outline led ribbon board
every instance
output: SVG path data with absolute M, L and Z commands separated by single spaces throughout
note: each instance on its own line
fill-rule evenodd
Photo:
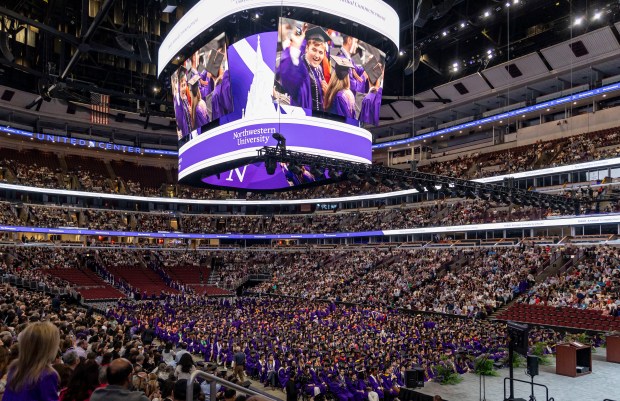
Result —
M 541 220 L 499 223 L 477 224 L 440 227 L 425 227 L 409 229 L 355 232 L 345 232 L 309 234 L 193 234 L 174 232 L 141 232 L 96 230 L 76 228 L 50 228 L 19 226 L 0 225 L 0 232 L 34 233 L 53 234 L 115 236 L 159 238 L 198 239 L 246 239 L 250 240 L 277 239 L 308 239 L 341 238 L 425 234 L 461 232 L 520 229 L 551 227 L 564 227 L 603 224 L 615 224 L 620 223 L 620 214 L 611 214 L 609 215 L 599 215 Z

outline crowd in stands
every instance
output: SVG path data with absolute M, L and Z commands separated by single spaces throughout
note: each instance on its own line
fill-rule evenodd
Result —
M 272 280 L 261 284 L 256 291 L 313 299 L 333 299 L 342 301 L 468 316 L 486 316 L 518 295 L 524 293 L 534 282 L 534 274 L 550 257 L 542 247 L 507 248 L 495 248 L 457 253 L 451 250 L 417 249 L 373 249 L 366 251 L 357 251 L 329 256 L 320 254 L 308 253 L 295 257 L 291 263 L 278 263 L 275 267 Z M 464 265 L 456 271 L 452 271 L 451 263 L 456 258 L 464 258 Z
M 543 248 L 534 247 L 529 249 L 521 247 L 505 249 L 486 249 L 471 251 L 464 255 L 467 259 L 464 265 L 456 271 L 450 271 L 443 277 L 425 282 L 422 286 L 412 288 L 401 296 L 397 303 L 407 308 L 460 315 L 483 317 L 488 315 L 504 304 L 526 291 L 534 282 L 534 274 L 544 263 L 549 257 Z
M 37 154 L 33 151 L 24 156 L 19 152 L 8 153 L 2 163 L 2 179 L 7 181 L 13 176 L 17 183 L 40 187 L 74 189 L 99 192 L 114 192 L 132 195 L 149 196 L 171 196 L 190 199 L 227 199 L 243 197 L 251 200 L 324 198 L 389 192 L 395 189 L 381 183 L 373 186 L 368 183 L 339 182 L 295 191 L 281 192 L 273 194 L 248 192 L 242 195 L 234 192 L 211 189 L 199 189 L 168 183 L 168 176 L 176 176 L 176 170 L 169 171 L 159 167 L 139 166 L 126 162 L 112 162 L 111 166 L 118 176 L 113 179 L 99 159 L 92 162 L 101 164 L 89 169 L 89 158 L 78 158 L 80 168 L 70 167 L 70 171 L 64 173 L 58 162 L 58 157 L 45 153 Z M 421 171 L 460 178 L 471 179 L 525 171 L 568 164 L 572 164 L 620 156 L 620 135 L 617 129 L 610 129 L 563 138 L 487 153 L 475 153 L 467 155 L 461 155 L 452 160 L 419 165 Z M 166 186 L 172 187 L 172 193 L 163 191 Z M 67 156 L 68 161 L 75 162 Z
M 29 204 L 16 206 L 27 210 L 27 218 L 22 222 L 18 217 L 18 209 L 8 203 L 1 203 L 3 220 L 1 224 L 24 225 L 40 227 L 76 227 L 99 230 L 152 232 L 165 231 L 178 231 L 188 233 L 232 233 L 253 234 L 270 233 L 274 234 L 352 232 L 468 224 L 474 224 L 543 219 L 553 212 L 549 210 L 535 207 L 518 207 L 483 199 L 471 200 L 449 200 L 443 199 L 413 207 L 405 206 L 365 210 L 291 215 L 222 215 L 150 212 L 133 212 L 118 210 L 48 206 Z M 618 210 L 618 204 L 610 204 L 605 207 L 611 211 Z M 174 229 L 173 220 L 178 223 Z
M 16 210 L 13 205 L 7 202 L 0 202 L 0 218 L 1 224 L 11 225 L 18 226 L 22 225 L 22 221 L 19 218 Z
M 121 248 L 114 249 L 101 249 L 97 250 L 97 254 L 105 266 L 124 267 L 128 267 L 135 266 L 140 264 L 140 255 L 136 252 L 132 252 L 126 251 Z
M 125 231 L 130 229 L 130 214 L 120 211 L 114 211 L 98 209 L 82 209 L 85 215 L 87 227 L 91 229 L 100 230 L 106 230 Z
M 71 284 L 49 273 L 51 269 L 76 269 L 80 265 L 79 260 L 79 253 L 74 250 L 68 249 L 48 247 L 16 247 L 8 249 L 6 247 L 0 258 L 0 273 L 10 275 L 58 289 L 62 288 L 70 290 Z
M 618 129 L 609 129 L 591 133 L 587 133 L 523 146 L 489 153 L 476 153 L 442 162 L 434 162 L 419 167 L 421 171 L 443 175 L 469 179 L 481 178 L 490 176 L 507 174 L 563 165 L 582 163 L 595 160 L 619 157 L 620 134 Z
M 578 260 L 574 266 L 567 271 L 560 274 L 547 277 L 544 281 L 531 288 L 521 302 L 532 304 L 539 304 L 560 307 L 566 307 L 601 310 L 605 314 L 620 316 L 619 310 L 620 306 L 620 255 L 617 248 L 601 246 L 585 250 L 582 258 Z
M 137 214 L 133 214 L 136 218 L 136 223 L 135 230 L 145 232 L 171 231 L 170 214 L 165 214 L 154 212 L 153 213 Z
M 37 227 L 74 227 L 78 226 L 75 212 L 66 208 L 48 207 L 33 205 L 29 205 L 28 208 L 29 213 L 28 220 L 31 225 Z

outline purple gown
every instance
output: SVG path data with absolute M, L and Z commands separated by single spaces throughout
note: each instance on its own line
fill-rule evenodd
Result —
M 181 131 L 182 137 L 189 135 L 190 131 L 190 122 L 186 119 L 189 115 L 189 111 L 188 106 L 183 100 L 179 98 L 178 100 L 174 99 L 174 109 L 177 125 L 180 131 Z
M 362 77 L 364 70 L 363 66 L 358 66 L 355 62 L 350 56 L 346 55 L 342 48 L 337 55 L 348 60 L 353 64 L 353 68 L 349 71 L 350 85 L 351 90 L 354 94 L 359 93 L 365 93 L 368 89 L 367 82 L 369 81 L 365 80 L 359 81 L 354 78 L 353 71 L 355 71 L 358 75 L 358 76 Z
M 369 124 L 378 125 L 379 121 L 379 117 L 382 95 L 382 88 L 379 88 L 376 92 L 372 91 L 368 93 L 362 102 L 359 120 Z
M 195 110 L 195 128 L 198 135 L 201 134 L 201 127 L 210 122 L 205 101 L 201 100 Z
M 29 400 L 52 401 L 58 400 L 59 382 L 58 374 L 50 368 L 44 371 L 33 386 L 25 388 L 18 392 L 13 392 L 7 385 L 2 401 L 20 401 Z M 8 379 L 9 383 L 12 375 L 9 372 Z
M 291 96 L 291 105 L 304 108 L 323 111 L 323 91 L 319 81 L 324 80 L 324 78 L 321 67 L 315 68 L 310 67 L 305 60 L 304 54 L 306 46 L 302 46 L 300 55 L 298 65 L 294 65 L 290 52 L 290 48 L 285 49 L 282 53 L 280 63 L 278 70 L 282 86 L 286 92 Z M 310 74 L 313 74 L 314 79 L 317 83 L 317 96 L 313 100 L 312 87 L 312 78 Z
M 215 88 L 212 95 L 212 119 L 215 120 L 219 118 L 232 112 L 233 110 L 232 95 L 231 91 L 230 82 L 229 72 L 225 71 L 221 81 Z
M 354 114 L 354 110 L 347 97 L 341 89 L 336 95 L 328 112 L 330 113 L 339 115 L 350 118 L 355 118 Z
M 213 91 L 213 82 L 212 80 L 207 78 L 207 71 L 205 70 L 199 74 L 202 81 L 205 81 L 209 84 L 205 85 L 200 84 L 200 89 L 201 97 L 202 99 L 206 99 L 209 94 Z

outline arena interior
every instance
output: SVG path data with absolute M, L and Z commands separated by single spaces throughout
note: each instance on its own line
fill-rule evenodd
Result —
M 64 401 L 102 400 L 425 401 L 612 401 L 620 399 L 620 5 L 610 1 L 533 0 L 259 0 L 7 0 L 0 3 L 0 392 L 3 400 Z

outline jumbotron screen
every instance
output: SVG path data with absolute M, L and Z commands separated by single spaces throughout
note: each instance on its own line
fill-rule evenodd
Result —
M 275 100 L 281 105 L 287 105 L 303 108 L 305 115 L 315 115 L 319 112 L 345 117 L 351 124 L 358 124 L 355 120 L 374 125 L 378 124 L 382 93 L 383 74 L 385 63 L 385 55 L 379 50 L 351 36 L 340 33 L 334 30 L 287 18 L 281 18 L 278 33 L 278 47 L 274 91 Z
M 224 32 L 197 51 L 184 61 L 181 66 L 171 75 L 171 84 L 178 138 L 183 139 L 190 135 L 196 136 L 202 132 L 202 127 L 224 115 L 229 114 L 233 109 L 231 86 L 231 82 L 228 69 L 226 53 L 226 38 Z
M 278 190 L 335 178 L 338 173 L 325 170 L 320 166 L 293 166 L 278 164 L 273 174 L 269 174 L 263 163 L 253 161 L 260 148 L 277 146 L 276 133 L 284 136 L 289 150 L 363 163 L 372 163 L 372 135 L 364 126 L 378 124 L 386 55 L 380 50 L 354 37 L 343 34 L 333 29 L 287 18 L 280 18 L 277 31 L 254 34 L 227 46 L 224 34 L 211 41 L 188 59 L 171 77 L 180 142 L 179 157 L 179 182 L 250 190 Z

